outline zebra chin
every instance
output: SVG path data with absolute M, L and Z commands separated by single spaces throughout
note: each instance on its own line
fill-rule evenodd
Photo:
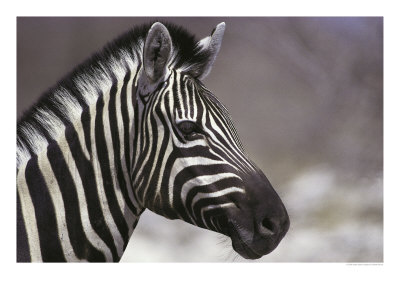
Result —
M 258 259 L 265 255 L 271 253 L 279 244 L 283 236 L 276 238 L 270 236 L 266 237 L 259 234 L 255 232 L 250 232 L 242 228 L 238 228 L 233 224 L 229 226 L 229 235 L 232 241 L 232 246 L 235 251 L 245 259 Z
M 289 216 L 283 203 L 280 198 L 262 172 L 258 172 L 251 180 L 247 179 L 246 193 L 240 197 L 235 199 L 235 207 L 230 207 L 226 210 L 224 215 L 219 217 L 217 222 L 221 233 L 230 237 L 232 242 L 232 246 L 235 251 L 245 259 L 258 259 L 272 252 L 279 244 L 288 231 L 290 224 Z
M 247 226 L 236 220 L 240 219 L 227 216 L 219 217 L 218 223 L 220 226 L 219 232 L 231 238 L 232 246 L 235 251 L 241 256 L 246 259 L 258 259 L 276 249 L 288 230 L 289 226 L 289 220 L 280 228 L 276 227 L 275 232 L 269 231 L 264 231 L 257 229 L 257 226 Z

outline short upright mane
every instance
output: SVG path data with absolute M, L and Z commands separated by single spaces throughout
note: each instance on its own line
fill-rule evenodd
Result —
M 53 87 L 41 96 L 33 107 L 26 111 L 17 123 L 17 168 L 44 149 L 51 140 L 56 140 L 64 131 L 66 126 L 74 122 L 91 104 L 95 103 L 101 94 L 109 90 L 114 83 L 123 79 L 127 72 L 137 72 L 141 68 L 143 44 L 147 33 L 153 22 L 133 28 L 105 46 L 102 50 L 95 54 L 77 67 Z M 175 68 L 184 70 L 190 66 L 201 64 L 206 57 L 204 53 L 200 53 L 194 36 L 181 27 L 164 22 L 170 33 L 173 44 L 173 55 L 169 64 Z

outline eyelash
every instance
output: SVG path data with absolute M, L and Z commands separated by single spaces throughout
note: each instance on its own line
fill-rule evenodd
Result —
M 188 136 L 192 135 L 194 133 L 199 133 L 199 129 L 196 123 L 189 121 L 184 121 L 178 124 L 177 125 L 178 128 L 183 135 Z

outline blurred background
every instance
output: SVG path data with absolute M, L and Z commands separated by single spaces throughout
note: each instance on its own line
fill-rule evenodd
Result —
M 218 23 L 224 21 L 226 29 L 221 50 L 211 73 L 203 82 L 229 109 L 248 154 L 265 173 L 284 202 L 291 218 L 291 229 L 275 251 L 255 262 L 383 262 L 383 18 L 332 18 L 225 17 L 169 18 L 160 19 L 181 25 L 200 39 L 209 34 Z M 108 42 L 133 26 L 156 19 L 143 17 L 125 18 L 19 18 L 17 20 L 17 118 L 49 88 L 81 62 Z M 145 210 L 123 257 L 123 262 L 245 262 L 231 249 L 230 240 L 216 233 L 201 229 L 178 220 L 171 221 Z

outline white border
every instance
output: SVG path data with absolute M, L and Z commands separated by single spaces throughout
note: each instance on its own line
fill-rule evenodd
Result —
M 399 52 L 398 31 L 399 25 L 396 6 L 375 1 L 285 1 L 281 4 L 247 0 L 244 5 L 206 0 L 198 1 L 140 1 L 102 1 L 88 2 L 72 0 L 58 3 L 54 1 L 21 1 L 2 5 L 2 37 L 1 56 L 3 61 L 1 75 L 2 91 L 2 126 L 1 185 L 6 191 L 2 196 L 1 222 L 2 294 L 4 299 L 13 298 L 69 299 L 86 297 L 92 299 L 115 299 L 120 297 L 139 298 L 166 298 L 213 299 L 217 297 L 255 299 L 261 298 L 280 299 L 304 297 L 308 299 L 358 299 L 365 298 L 384 299 L 388 294 L 392 299 L 399 295 L 394 276 L 399 261 L 398 230 L 399 198 L 397 194 L 399 159 L 398 131 L 399 95 L 398 88 Z M 15 157 L 15 129 L 16 69 L 15 65 L 16 51 L 16 16 L 40 16 L 45 15 L 74 16 L 114 16 L 274 16 L 384 16 L 384 32 L 385 46 L 384 57 L 385 83 L 384 102 L 385 124 L 384 165 L 385 237 L 384 241 L 385 253 L 383 265 L 309 264 L 140 264 L 98 265 L 31 265 L 15 263 Z

